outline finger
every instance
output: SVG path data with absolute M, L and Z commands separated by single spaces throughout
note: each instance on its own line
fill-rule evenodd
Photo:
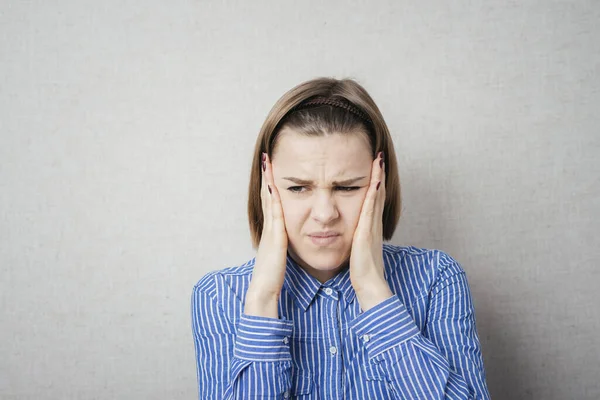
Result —
M 377 226 L 377 233 L 383 232 L 383 212 L 385 204 L 386 196 L 386 175 L 385 171 L 386 167 L 385 162 L 385 155 L 382 154 L 380 162 L 379 173 L 379 182 L 381 182 L 378 191 L 374 215 L 376 216 L 377 220 L 375 221 L 378 225 Z
M 375 213 L 375 206 L 378 195 L 377 185 L 380 181 L 380 165 L 379 167 L 380 157 L 377 157 L 372 163 L 369 188 L 362 206 L 358 227 L 365 232 L 369 232 L 373 224 L 373 217 Z
M 262 161 L 267 158 L 264 152 L 261 156 L 261 188 L 260 192 L 261 198 L 261 202 L 263 213 L 263 228 L 268 226 L 270 227 L 271 214 L 270 211 L 270 196 L 268 190 L 268 186 L 266 174 L 266 161 Z
M 270 200 L 270 211 L 273 219 L 279 221 L 283 220 L 283 214 L 280 197 L 274 181 L 273 168 L 270 157 L 267 154 L 266 159 L 266 175 L 268 187 L 271 189 L 269 194 Z

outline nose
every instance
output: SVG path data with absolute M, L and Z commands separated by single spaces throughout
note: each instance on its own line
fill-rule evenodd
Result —
M 333 221 L 338 218 L 339 214 L 334 198 L 333 194 L 326 190 L 316 190 L 315 193 L 314 200 L 312 208 L 312 218 L 320 224 L 324 226 L 329 225 Z

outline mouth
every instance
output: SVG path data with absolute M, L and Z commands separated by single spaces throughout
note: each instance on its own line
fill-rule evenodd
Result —
M 340 235 L 338 234 L 327 234 L 325 235 L 309 235 L 313 244 L 320 246 L 328 245 L 333 243 L 339 239 Z

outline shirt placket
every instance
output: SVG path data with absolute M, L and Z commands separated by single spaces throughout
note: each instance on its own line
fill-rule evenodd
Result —
M 335 399 L 343 399 L 345 374 L 341 333 L 340 308 L 340 297 L 337 291 L 329 286 L 323 289 L 324 293 L 328 325 L 327 330 L 327 342 L 325 345 L 328 349 L 328 355 L 326 356 L 328 366 L 325 370 L 330 372 L 327 377 L 329 384 L 328 398 Z

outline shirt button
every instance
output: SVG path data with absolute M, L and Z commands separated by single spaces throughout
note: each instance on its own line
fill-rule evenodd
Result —
M 283 343 L 286 344 L 288 344 L 289 340 L 287 337 L 284 337 L 283 339 Z
M 367 334 L 363 335 L 363 340 L 365 343 L 369 342 L 370 338 L 371 337 Z
M 335 355 L 337 352 L 337 348 L 335 346 L 331 346 L 329 350 L 332 355 Z
M 285 391 L 283 395 L 284 399 L 288 399 L 289 397 L 289 392 Z
M 333 292 L 334 291 L 330 288 L 326 288 L 325 291 L 325 292 L 327 295 L 331 295 Z

